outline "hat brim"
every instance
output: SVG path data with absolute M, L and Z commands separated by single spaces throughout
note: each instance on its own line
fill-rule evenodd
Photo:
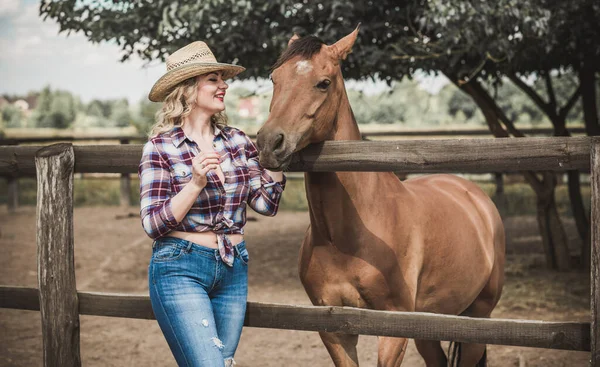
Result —
M 220 71 L 222 72 L 222 78 L 225 80 L 231 78 L 244 71 L 244 67 L 237 65 L 222 63 L 189 63 L 169 71 L 162 76 L 156 81 L 151 90 L 148 97 L 152 102 L 160 102 L 164 100 L 173 87 L 183 81 L 193 77 L 211 72 Z

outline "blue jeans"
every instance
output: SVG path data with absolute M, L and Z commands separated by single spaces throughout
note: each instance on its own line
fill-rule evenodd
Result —
M 201 366 L 206 367 L 232 365 L 234 354 L 240 338 L 245 316 L 247 293 L 248 254 L 244 241 L 234 247 L 235 257 L 233 267 L 229 267 L 221 260 L 218 250 L 209 248 L 178 238 L 167 237 L 156 240 L 153 245 L 153 252 L 149 267 L 149 281 L 150 299 L 155 316 L 173 354 L 179 366 Z

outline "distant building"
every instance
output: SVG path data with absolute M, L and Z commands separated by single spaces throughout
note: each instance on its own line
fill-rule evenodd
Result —
M 13 105 L 22 111 L 25 112 L 29 111 L 29 103 L 26 101 L 22 99 L 19 99 L 12 103 Z
M 238 116 L 245 118 L 256 118 L 259 113 L 259 102 L 258 97 L 252 96 L 240 100 L 238 106 Z
M 7 99 L 2 96 L 0 96 L 0 109 L 1 109 L 10 104 L 10 103 Z

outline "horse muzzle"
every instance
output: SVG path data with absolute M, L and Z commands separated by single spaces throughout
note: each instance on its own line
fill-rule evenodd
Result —
M 276 171 L 281 171 L 286 169 L 289 165 L 291 161 L 293 150 L 293 144 L 290 145 L 289 138 L 282 130 L 278 129 L 274 131 L 267 131 L 260 129 L 257 135 L 257 144 L 259 152 L 259 163 L 264 168 Z

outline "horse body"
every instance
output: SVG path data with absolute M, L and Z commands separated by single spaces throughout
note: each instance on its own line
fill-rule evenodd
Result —
M 489 197 L 475 184 L 453 175 L 429 175 L 402 182 L 391 172 L 337 172 L 333 173 L 305 173 L 305 179 L 311 225 L 306 232 L 299 259 L 300 278 L 313 304 L 360 307 L 381 310 L 430 312 L 481 317 L 488 317 L 500 298 L 503 281 L 504 245 L 504 230 L 499 214 Z M 310 57 L 311 63 L 299 63 L 307 58 L 295 54 L 287 55 L 274 72 L 274 92 L 269 118 L 258 135 L 261 164 L 268 168 L 284 168 L 289 163 L 291 154 L 310 143 L 326 140 L 360 140 L 360 134 L 349 104 L 336 58 L 343 59 L 356 39 L 356 31 L 334 45 L 322 47 Z M 336 366 L 358 366 L 356 347 L 357 336 L 331 333 L 319 333 Z M 378 366 L 400 366 L 406 348 L 406 338 L 380 337 Z M 442 366 L 448 362 L 438 341 L 416 341 L 417 348 L 428 366 Z M 481 360 L 485 350 L 485 345 L 463 344 L 459 366 L 473 366 Z M 303 96 L 303 83 L 316 88 Z M 330 83 L 323 89 L 324 77 Z
M 351 306 L 387 310 L 421 311 L 460 315 L 472 303 L 487 283 L 499 254 L 503 252 L 502 228 L 489 200 L 481 190 L 470 182 L 452 176 L 434 175 L 402 183 L 393 174 L 383 173 L 307 174 L 307 191 L 309 200 L 311 225 L 304 240 L 299 263 L 300 277 L 314 304 Z M 465 263 L 473 258 L 479 261 Z

